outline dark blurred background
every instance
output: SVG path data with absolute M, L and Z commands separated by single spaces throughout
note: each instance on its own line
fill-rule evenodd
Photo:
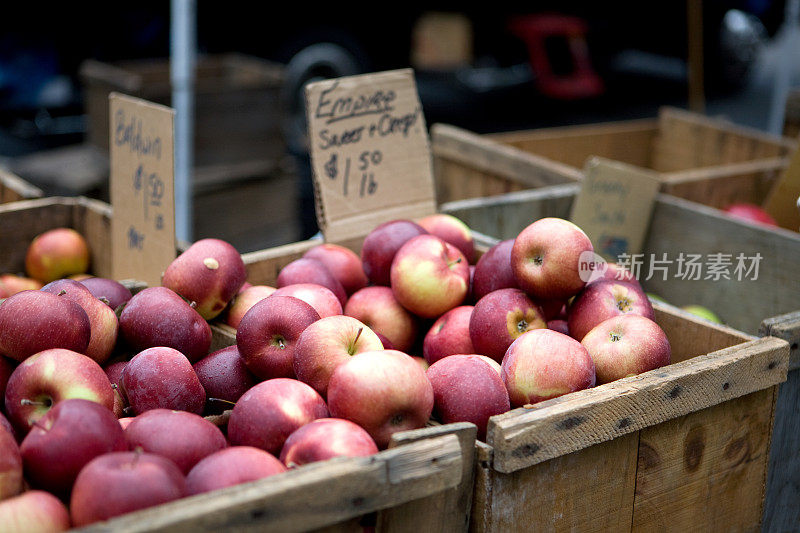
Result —
M 784 21 L 785 2 L 768 0 L 702 1 L 703 84 L 690 103 L 687 1 L 622 1 L 537 1 L 525 11 L 491 3 L 479 8 L 465 8 L 459 3 L 398 4 L 389 12 L 369 6 L 323 8 L 285 4 L 272 16 L 247 1 L 197 2 L 197 53 L 210 56 L 237 53 L 264 59 L 279 65 L 283 76 L 274 102 L 282 161 L 275 167 L 242 166 L 222 172 L 205 172 L 195 187 L 195 238 L 214 235 L 229 239 L 244 252 L 307 237 L 316 230 L 310 200 L 310 181 L 304 145 L 303 84 L 315 79 L 413 66 L 427 123 L 444 122 L 483 133 L 655 116 L 660 106 L 670 105 L 724 116 L 740 124 L 767 130 L 774 75 L 780 63 L 779 29 Z M 4 5 L 4 27 L 0 36 L 0 164 L 50 194 L 82 194 L 107 199 L 102 150 L 87 148 L 92 121 L 87 112 L 86 60 L 112 65 L 129 60 L 164 61 L 170 54 L 170 2 L 105 3 L 30 3 Z

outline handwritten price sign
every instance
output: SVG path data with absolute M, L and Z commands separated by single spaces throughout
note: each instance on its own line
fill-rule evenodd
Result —
M 173 125 L 174 112 L 171 108 L 113 93 L 110 97 L 110 114 L 111 202 L 114 210 L 112 220 L 112 272 L 116 279 L 134 278 L 155 286 L 160 284 L 161 273 L 175 257 L 174 212 L 173 186 L 174 182 Z
M 402 70 L 333 79 L 309 84 L 306 90 L 311 159 L 317 197 L 319 225 L 327 241 L 344 240 L 363 236 L 378 223 L 396 218 L 414 218 L 433 213 L 435 209 L 435 194 L 433 184 L 429 141 L 412 70 Z

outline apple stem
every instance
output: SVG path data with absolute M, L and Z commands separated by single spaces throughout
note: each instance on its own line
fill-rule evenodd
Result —
M 234 406 L 236 405 L 236 402 L 233 402 L 225 399 L 219 398 L 210 397 L 209 399 L 208 397 L 208 401 L 213 402 L 218 402 L 228 404 Z
M 192 309 L 194 309 L 198 306 L 197 305 L 196 301 L 191 301 L 190 304 L 189 304 Z
M 362 326 L 360 329 L 359 327 L 357 334 L 355 338 L 351 344 L 348 350 L 349 355 L 354 355 L 355 347 L 361 335 L 364 328 Z
M 62 296 L 66 294 L 66 290 L 62 289 L 58 294 L 58 296 Z
M 100 301 L 107 305 L 110 305 L 110 302 L 106 297 L 102 296 L 98 298 Z
M 462 258 L 458 257 L 455 261 L 448 263 L 448 267 L 452 267 L 454 265 L 458 264 L 462 262 Z
M 37 401 L 24 398 L 20 400 L 20 405 L 27 406 L 33 405 L 40 406 L 51 406 L 53 402 L 45 401 Z

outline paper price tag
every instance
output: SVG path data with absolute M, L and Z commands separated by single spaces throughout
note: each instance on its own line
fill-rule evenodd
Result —
M 137 279 L 152 285 L 160 285 L 162 272 L 176 256 L 174 203 L 174 109 L 112 92 L 109 97 L 110 109 L 110 193 L 113 212 L 111 225 L 112 247 L 112 270 L 114 279 Z
M 635 254 L 641 252 L 647 232 L 656 196 L 660 187 L 660 183 L 655 173 L 650 172 L 619 162 L 593 157 L 587 161 L 582 185 L 573 205 L 571 216 L 571 221 L 583 229 L 592 241 L 596 252 L 609 262 L 616 262 L 621 254 Z
M 318 223 L 327 241 L 341 241 L 364 236 L 377 224 L 396 218 L 418 218 L 435 212 L 436 208 L 429 139 L 412 69 L 401 70 L 339 78 L 312 83 L 306 87 L 307 113 L 311 162 L 315 187 Z

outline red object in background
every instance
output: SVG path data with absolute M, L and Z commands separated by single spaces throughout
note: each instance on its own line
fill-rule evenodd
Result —
M 733 204 L 724 209 L 724 212 L 734 217 L 749 221 L 763 224 L 778 227 L 777 223 L 770 214 L 766 212 L 763 208 L 755 204 L 743 203 Z
M 556 14 L 516 16 L 510 23 L 510 30 L 526 43 L 531 63 L 540 91 L 548 97 L 569 100 L 594 97 L 600 95 L 604 90 L 604 84 L 591 65 L 588 47 L 585 37 L 587 30 L 587 24 L 579 18 Z M 572 67 L 569 72 L 561 73 L 562 65 L 554 65 L 553 59 L 565 59 L 551 56 L 557 49 L 556 44 L 566 44 L 567 52 Z

